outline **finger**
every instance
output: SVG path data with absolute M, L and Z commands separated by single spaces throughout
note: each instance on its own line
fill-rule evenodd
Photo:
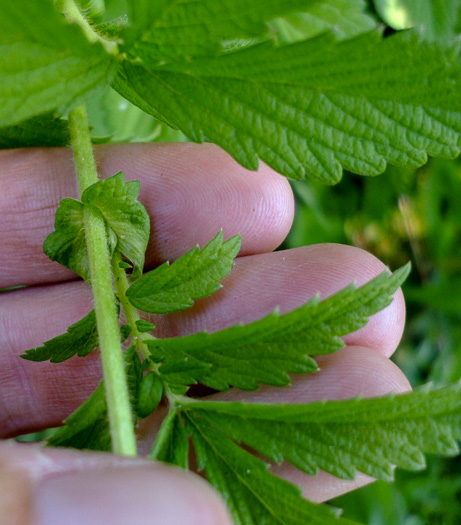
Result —
M 0 447 L 0 510 L 1 522 L 10 525 L 107 525 L 228 525 L 232 522 L 221 498 L 210 486 L 197 476 L 182 470 L 162 464 L 136 459 L 128 459 L 109 455 L 21 446 L 11 443 L 2 443 Z
M 322 369 L 319 373 L 296 381 L 293 392 L 289 394 L 295 403 L 303 403 L 326 399 L 336 400 L 345 399 L 357 396 L 370 397 L 382 396 L 391 393 L 403 393 L 411 390 L 410 384 L 400 369 L 391 361 L 372 350 L 362 347 L 347 347 L 336 354 L 317 358 Z M 273 472 L 296 484 L 302 488 L 304 496 L 313 502 L 323 502 L 371 483 L 374 479 L 362 473 L 358 473 L 355 479 L 350 481 L 341 479 L 320 470 L 316 476 L 309 476 L 285 463 L 279 466 L 272 466 Z M 294 402 L 288 400 L 283 402 Z
M 56 426 L 93 391 L 101 375 L 96 352 L 85 358 L 74 358 L 60 364 L 27 362 L 17 357 L 27 349 L 36 347 L 48 339 L 64 332 L 68 326 L 83 317 L 91 307 L 90 291 L 85 283 L 77 281 L 53 286 L 21 290 L 4 294 L 0 306 L 0 322 L 3 341 L 0 356 L 0 431 L 4 437 L 44 427 Z M 302 304 L 318 291 L 324 297 L 342 288 L 354 280 L 364 283 L 382 271 L 383 264 L 366 252 L 352 247 L 336 245 L 319 245 L 293 250 L 240 258 L 219 293 L 198 302 L 190 310 L 153 319 L 159 329 L 157 335 L 162 337 L 182 335 L 204 329 L 214 331 L 239 322 L 250 322 L 267 314 L 279 305 L 282 311 L 288 311 Z M 373 317 L 366 327 L 345 338 L 349 344 L 366 346 L 384 355 L 390 355 L 396 347 L 402 333 L 405 314 L 402 296 L 399 291 L 390 306 Z
M 402 393 L 411 389 L 408 381 L 401 371 L 388 359 L 369 348 L 357 346 L 349 346 L 334 354 L 317 358 L 321 370 L 314 374 L 302 376 L 292 376 L 293 384 L 288 388 L 277 388 L 264 386 L 255 392 L 244 392 L 234 389 L 202 398 L 203 400 L 232 402 L 239 401 L 276 404 L 296 404 L 309 403 L 321 400 L 340 400 L 357 396 L 370 397 L 382 396 L 391 393 Z M 370 483 L 375 480 L 359 472 L 354 480 L 344 480 L 320 470 L 316 476 L 307 475 L 286 462 L 279 465 L 271 465 L 271 471 L 302 488 L 305 498 L 315 502 L 323 502 Z M 140 454 L 148 454 L 159 430 L 162 418 L 166 415 L 166 408 L 139 423 L 138 428 L 139 448 Z
M 337 400 L 350 398 L 355 396 L 374 397 L 385 395 L 389 393 L 402 393 L 411 389 L 407 379 L 394 363 L 372 350 L 364 347 L 354 346 L 345 348 L 335 354 L 319 357 L 320 372 L 306 376 L 295 376 L 291 387 L 285 389 L 264 387 L 258 392 L 245 393 L 235 390 L 210 396 L 208 399 L 226 401 L 245 401 L 259 403 L 308 403 L 320 400 Z M 286 462 L 281 465 L 273 465 L 270 471 L 302 487 L 304 496 L 311 501 L 320 502 L 328 500 L 374 481 L 371 477 L 359 473 L 353 481 L 343 480 L 322 471 L 315 476 L 306 475 Z
M 146 265 L 150 267 L 168 259 L 175 259 L 197 244 L 204 245 L 222 228 L 226 238 L 239 233 L 243 237 L 242 254 L 260 253 L 272 250 L 282 242 L 291 227 L 294 209 L 292 192 L 286 179 L 263 164 L 257 173 L 246 170 L 219 148 L 210 144 L 128 144 L 99 146 L 95 148 L 101 175 L 106 178 L 122 170 L 128 180 L 141 180 L 141 200 L 150 214 L 152 230 Z M 0 155 L 0 169 L 3 189 L 0 195 L 0 214 L 2 221 L 0 232 L 0 288 L 16 285 L 49 283 L 76 278 L 75 274 L 48 259 L 43 253 L 43 241 L 54 229 L 54 215 L 61 199 L 68 197 L 78 198 L 70 150 L 65 148 L 32 148 L 8 151 Z

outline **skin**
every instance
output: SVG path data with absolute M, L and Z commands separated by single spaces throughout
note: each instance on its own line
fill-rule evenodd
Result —
M 288 181 L 264 165 L 256 172 L 247 171 L 214 145 L 172 144 L 133 144 L 96 147 L 99 169 L 104 178 L 122 170 L 128 180 L 141 180 L 141 199 L 152 218 L 152 234 L 147 256 L 147 270 L 168 259 L 175 259 L 197 243 L 203 246 L 222 227 L 226 238 L 241 232 L 244 243 L 235 267 L 217 294 L 197 302 L 192 309 L 162 318 L 150 317 L 161 337 L 188 334 L 206 328 L 212 332 L 235 323 L 253 321 L 279 306 L 282 312 L 290 311 L 318 293 L 324 298 L 355 280 L 360 285 L 384 270 L 383 264 L 371 255 L 354 247 L 326 244 L 273 253 L 290 230 L 294 209 L 293 197 Z M 1 152 L 0 239 L 0 288 L 27 283 L 31 288 L 2 293 L 0 303 L 0 437 L 5 438 L 58 425 L 90 395 L 102 376 L 97 351 L 83 359 L 76 357 L 61 364 L 33 363 L 17 358 L 20 353 L 62 333 L 91 309 L 90 289 L 70 271 L 48 260 L 41 250 L 44 239 L 53 229 L 55 211 L 62 197 L 77 197 L 70 150 L 63 148 L 36 148 Z M 0 445 L 0 522 L 13 525 L 88 524 L 137 524 L 226 525 L 232 522 L 218 494 L 197 475 L 141 459 L 118 458 L 111 455 L 20 445 L 6 439 Z M 233 391 L 212 395 L 214 399 L 301 403 L 321 399 L 341 399 L 361 394 L 366 397 L 409 390 L 408 381 L 389 359 L 397 347 L 404 327 L 405 310 L 403 296 L 398 290 L 391 305 L 373 317 L 366 327 L 344 338 L 347 346 L 338 353 L 317 359 L 322 371 L 308 376 L 294 376 L 291 388 L 281 389 L 264 387 L 257 393 Z M 372 481 L 362 474 L 350 483 L 321 472 L 316 476 L 307 476 L 284 464 L 271 470 L 303 487 L 305 496 L 314 501 L 324 501 Z M 160 422 L 161 410 L 141 423 L 138 436 L 140 453 L 147 453 Z

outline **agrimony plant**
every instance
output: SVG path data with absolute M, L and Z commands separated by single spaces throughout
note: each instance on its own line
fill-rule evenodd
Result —
M 139 182 L 125 182 L 123 172 L 99 181 L 93 155 L 86 106 L 108 86 L 164 125 L 181 131 L 190 141 L 214 141 L 247 168 L 256 169 L 260 158 L 283 175 L 299 180 L 308 175 L 329 184 L 339 182 L 344 168 L 366 176 L 382 173 L 388 163 L 414 167 L 422 165 L 430 155 L 454 158 L 460 153 L 461 114 L 459 42 L 428 42 L 414 30 L 383 38 L 361 0 L 251 0 L 126 0 L 127 13 L 114 20 L 91 20 L 73 0 L 2 2 L 0 25 L 0 144 L 4 147 L 72 144 L 81 199 L 63 199 L 57 212 L 54 232 L 44 241 L 45 254 L 85 278 L 94 293 L 94 310 L 58 337 L 24 353 L 24 359 L 61 362 L 75 355 L 83 357 L 99 347 L 105 378 L 93 394 L 49 440 L 48 444 L 136 455 L 135 426 L 166 397 L 170 408 L 149 457 L 187 468 L 190 442 L 194 443 L 199 468 L 225 497 L 236 523 L 255 524 L 347 523 L 328 508 L 305 501 L 295 486 L 271 474 L 263 460 L 249 453 L 243 444 L 275 462 L 287 461 L 310 475 L 321 469 L 348 480 L 360 471 L 380 479 L 391 479 L 394 465 L 409 469 L 424 468 L 424 453 L 456 454 L 461 432 L 461 386 L 457 384 L 436 390 L 425 388 L 410 394 L 373 399 L 320 402 L 304 405 L 270 405 L 200 401 L 187 396 L 189 386 L 199 383 L 216 390 L 255 390 L 261 384 L 285 387 L 290 381 L 289 374 L 313 373 L 318 367 L 312 356 L 335 352 L 344 345 L 340 337 L 363 326 L 371 315 L 386 307 L 408 273 L 409 267 L 381 275 L 358 289 L 353 284 L 323 302 L 315 298 L 287 315 L 275 312 L 258 321 L 216 332 L 164 339 L 156 338 L 154 325 L 140 318 L 139 311 L 164 314 L 191 307 L 196 300 L 214 293 L 231 270 L 241 242 L 238 236 L 225 241 L 221 231 L 203 249 L 198 247 L 142 276 L 150 219 L 138 199 Z M 121 309 L 127 322 L 118 328 Z M 128 340 L 129 349 L 122 353 L 122 340 Z

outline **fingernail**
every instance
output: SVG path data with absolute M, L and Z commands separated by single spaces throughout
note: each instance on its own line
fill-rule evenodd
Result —
M 197 476 L 181 470 L 162 465 L 154 465 L 150 467 L 128 467 L 95 471 L 90 469 L 84 472 L 55 476 L 44 481 L 36 488 L 34 506 L 37 525 L 209 525 L 233 525 L 222 500 L 212 488 Z

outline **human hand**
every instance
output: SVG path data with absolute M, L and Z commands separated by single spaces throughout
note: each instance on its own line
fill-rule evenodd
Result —
M 252 322 L 279 306 L 282 312 L 291 310 L 319 291 L 324 298 L 355 280 L 362 285 L 385 268 L 376 258 L 358 249 L 339 245 L 319 245 L 271 254 L 288 233 L 293 217 L 293 197 L 287 180 L 263 166 L 257 173 L 247 171 L 215 146 L 186 144 L 135 144 L 96 147 L 100 171 L 104 177 L 123 170 L 128 180 L 141 180 L 141 198 L 152 218 L 152 235 L 147 257 L 148 268 L 177 257 L 197 244 L 204 245 L 223 227 L 225 238 L 242 233 L 242 252 L 221 290 L 186 311 L 154 319 L 160 337 L 189 334 L 205 328 L 212 332 L 240 321 Z M 77 357 L 60 364 L 27 362 L 17 355 L 63 332 L 91 309 L 91 293 L 87 285 L 68 270 L 48 260 L 42 250 L 43 240 L 53 230 L 54 214 L 61 198 L 78 196 L 69 149 L 38 149 L 3 151 L 0 155 L 3 191 L 0 197 L 1 232 L 0 288 L 26 283 L 32 287 L 0 294 L 0 437 L 5 438 L 57 425 L 91 394 L 102 376 L 97 352 L 83 359 Z M 220 497 L 196 475 L 141 459 L 118 458 L 111 455 L 47 449 L 7 442 L 0 447 L 0 524 L 81 524 L 226 524 L 231 523 Z M 322 399 L 339 399 L 361 394 L 368 397 L 409 389 L 408 381 L 388 358 L 395 350 L 402 334 L 405 313 L 400 291 L 390 306 L 372 318 L 366 327 L 344 338 L 348 346 L 338 353 L 318 358 L 322 371 L 308 376 L 294 376 L 292 387 L 285 389 L 264 387 L 255 393 L 232 391 L 213 395 L 214 399 L 239 399 L 299 403 Z M 364 474 L 351 483 L 323 473 L 311 478 L 284 464 L 272 470 L 304 487 L 306 497 L 314 501 L 324 501 L 370 481 Z M 146 452 L 158 425 L 158 413 L 139 425 L 140 452 Z

